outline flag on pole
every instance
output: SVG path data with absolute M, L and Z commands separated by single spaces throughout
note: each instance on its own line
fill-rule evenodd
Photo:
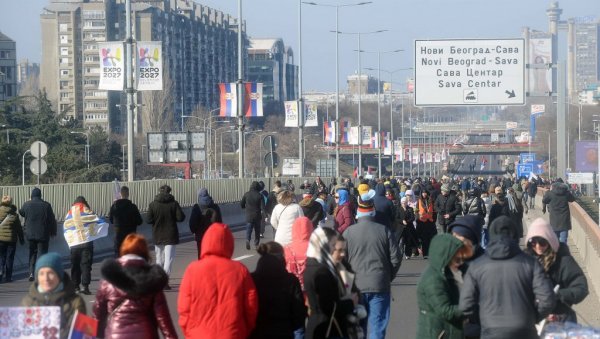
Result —
M 237 90 L 236 83 L 219 83 L 220 93 L 220 110 L 219 117 L 237 117 Z
M 391 133 L 389 132 L 381 132 L 382 136 L 381 138 L 382 140 L 384 152 L 383 151 L 384 155 L 392 155 L 392 144 L 390 139 L 391 135 Z
M 340 122 L 340 144 L 349 144 L 350 142 L 350 121 L 349 121 L 345 119 L 341 119 Z
M 324 143 L 331 143 L 335 142 L 335 122 L 333 121 L 325 121 L 323 126 L 324 128 Z
M 95 338 L 97 335 L 98 324 L 98 320 L 86 315 L 86 314 L 75 311 L 68 338 L 75 339 L 82 339 Z
M 116 178 L 113 182 L 113 202 L 117 200 L 122 198 L 121 196 L 120 189 L 121 189 L 119 181 Z
M 371 142 L 370 147 L 373 149 L 378 149 L 379 147 L 379 134 L 377 133 L 373 133 L 371 137 Z
M 263 83 L 250 82 L 252 83 L 245 83 L 245 117 L 249 118 L 254 117 L 263 117 L 263 102 L 262 98 L 263 90 Z

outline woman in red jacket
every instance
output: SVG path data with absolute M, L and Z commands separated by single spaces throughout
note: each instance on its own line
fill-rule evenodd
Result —
M 120 258 L 116 260 L 111 259 L 104 262 L 101 271 L 103 279 L 97 292 L 93 310 L 94 316 L 99 322 L 99 337 L 112 338 L 159 338 L 157 327 L 166 339 L 177 338 L 177 334 L 173 325 L 163 290 L 168 281 L 168 276 L 160 266 L 147 263 L 150 259 L 147 242 L 142 235 L 132 233 L 125 238 L 120 248 Z
M 223 223 L 213 223 L 206 232 L 202 240 L 201 249 L 201 259 L 193 262 L 187 267 L 183 277 L 178 298 L 179 323 L 186 338 L 208 338 L 231 339 L 247 338 L 255 326 L 258 310 L 258 298 L 255 285 L 250 274 L 244 265 L 231 259 L 234 249 L 234 240 L 231 230 Z
M 350 225 L 354 224 L 354 220 L 353 213 L 350 206 L 349 198 L 349 194 L 347 190 L 340 189 L 335 193 L 335 197 L 337 205 L 334 211 L 334 229 L 338 231 L 341 235 Z

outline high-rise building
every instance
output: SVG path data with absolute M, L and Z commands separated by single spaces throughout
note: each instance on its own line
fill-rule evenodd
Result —
M 259 39 L 251 38 L 249 42 L 248 53 L 248 81 L 263 83 L 263 100 L 265 105 L 272 103 L 282 103 L 286 101 L 298 99 L 298 66 L 294 65 L 294 58 L 293 51 L 290 46 L 285 46 L 282 39 Z
M 600 78 L 600 46 L 599 42 L 600 34 L 600 20 L 589 18 L 575 18 L 575 61 L 575 90 L 579 92 L 585 89 L 590 85 L 598 83 Z
M 351 95 L 358 95 L 360 85 L 360 91 L 361 95 L 377 93 L 377 87 L 379 83 L 378 79 L 364 73 L 360 75 L 360 81 L 359 79 L 359 75 L 355 74 L 347 76 L 347 80 L 348 92 Z
M 42 59 L 40 79 L 40 87 L 45 87 L 49 98 L 56 103 L 56 109 L 72 117 L 83 121 L 84 127 L 99 126 L 111 132 L 124 133 L 126 122 L 119 107 L 125 107 L 125 92 L 99 90 L 100 62 L 98 42 L 111 41 L 125 41 L 125 0 L 52 0 L 41 15 L 42 31 Z M 189 0 L 132 0 L 133 22 L 133 33 L 136 41 L 162 41 L 164 77 L 170 92 L 168 110 L 173 111 L 175 120 L 199 107 L 212 108 L 218 105 L 218 82 L 231 82 L 237 79 L 237 33 L 236 19 L 219 11 L 195 3 Z M 139 105 L 135 117 L 135 131 L 141 132 L 144 125 Z M 152 92 L 139 92 L 137 100 L 141 105 L 143 95 Z
M 32 79 L 39 77 L 40 68 L 38 63 L 32 63 L 27 59 L 22 59 L 17 65 L 17 83 L 20 88 L 26 82 Z
M 0 33 L 0 106 L 4 106 L 5 101 L 17 95 L 17 80 L 16 57 L 16 42 L 1 32 Z

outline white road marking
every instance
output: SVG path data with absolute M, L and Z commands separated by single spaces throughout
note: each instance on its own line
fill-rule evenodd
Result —
M 242 255 L 244 256 L 237 257 L 232 260 L 239 261 L 255 256 L 253 255 Z

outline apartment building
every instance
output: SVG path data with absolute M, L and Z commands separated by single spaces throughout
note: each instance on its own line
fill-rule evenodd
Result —
M 17 95 L 17 83 L 16 54 L 16 42 L 1 32 L 0 33 L 0 106 L 4 106 L 5 101 Z

